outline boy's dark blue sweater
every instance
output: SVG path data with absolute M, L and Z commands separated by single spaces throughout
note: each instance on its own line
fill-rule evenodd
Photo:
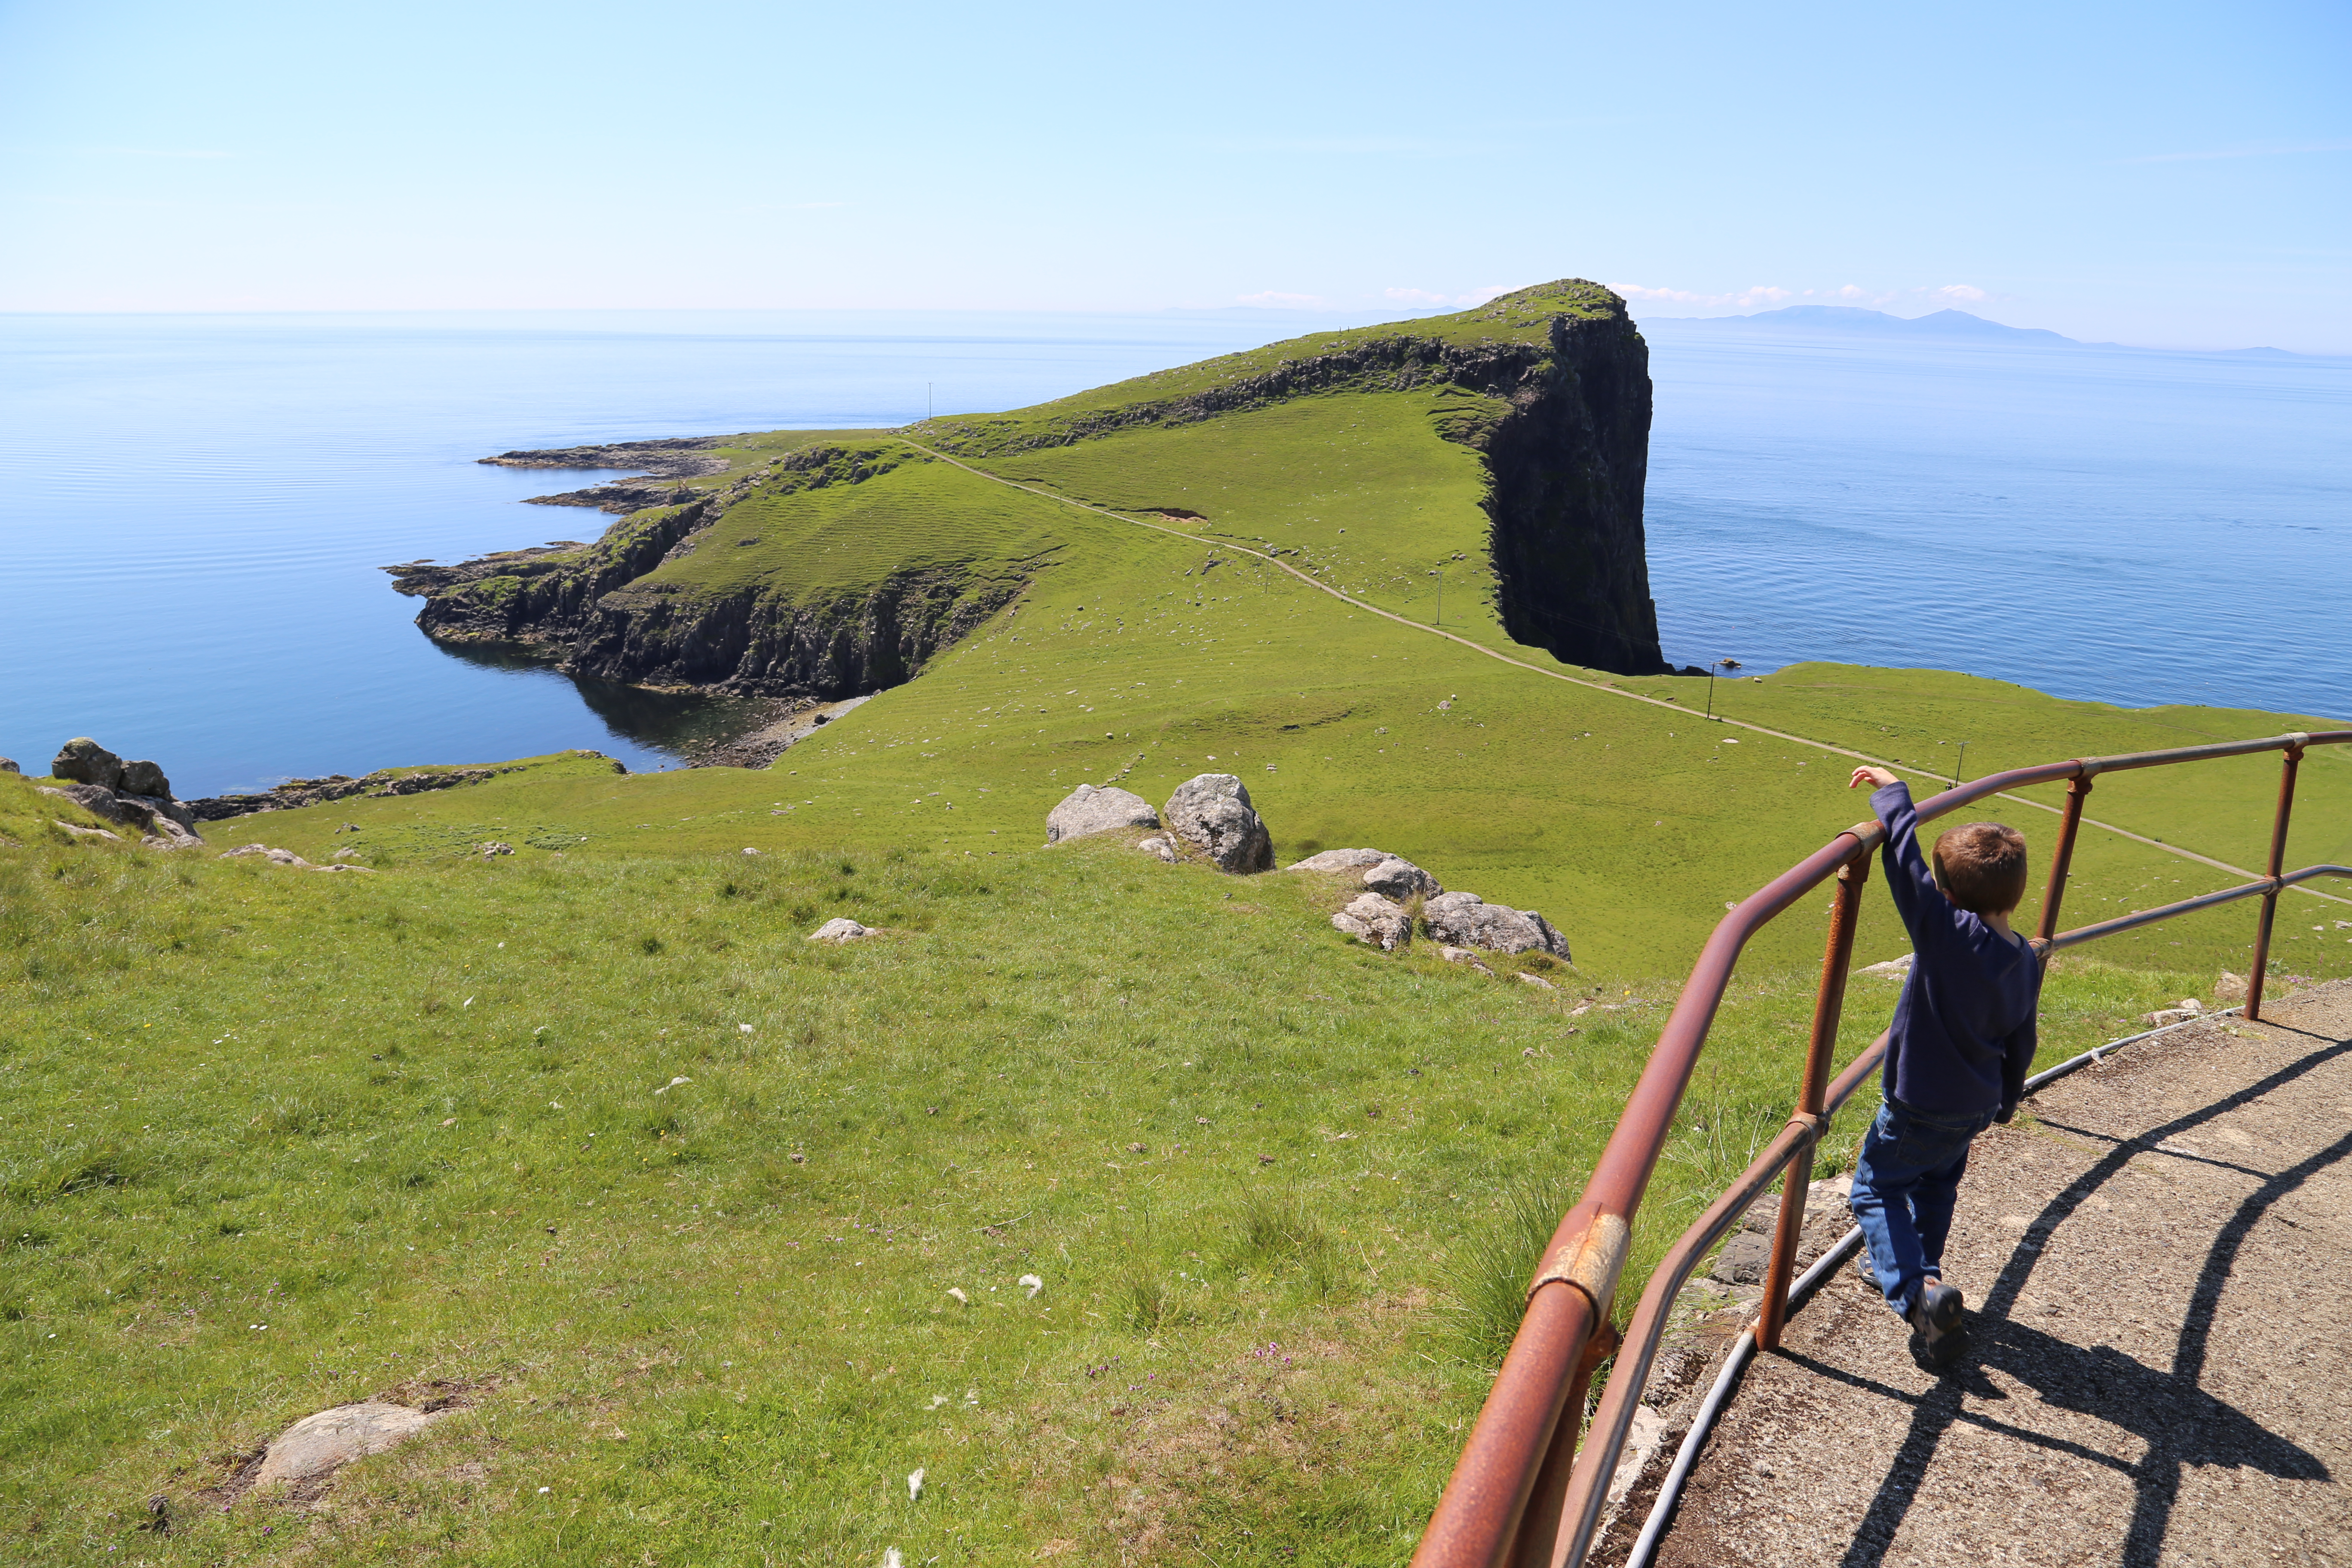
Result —
M 2017 1104 L 2037 1043 L 2035 1021 L 2042 970 L 2023 940 L 2002 936 L 1978 916 L 1951 903 L 1935 882 L 1917 842 L 1916 812 L 1906 784 L 1899 782 L 1877 789 L 1870 799 L 1874 814 L 1888 830 L 1883 858 L 1890 892 L 1914 945 L 1915 957 L 1895 1012 L 1884 1072 L 1885 1092 L 1908 1108 L 1932 1114 L 1972 1114 L 1996 1108 L 2005 1119 Z

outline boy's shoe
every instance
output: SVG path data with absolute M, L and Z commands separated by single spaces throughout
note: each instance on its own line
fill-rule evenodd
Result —
M 1930 1276 L 1922 1285 L 1906 1317 L 1919 1340 L 1925 1359 L 1938 1370 L 1949 1367 L 1965 1344 L 1964 1301 L 1961 1291 Z

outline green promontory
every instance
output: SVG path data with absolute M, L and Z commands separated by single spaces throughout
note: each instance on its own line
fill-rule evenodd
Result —
M 1324 542 L 1352 588 L 1429 575 L 1465 558 L 1463 608 L 1478 600 L 1508 639 L 1546 648 L 1561 659 L 1628 675 L 1663 671 L 1643 551 L 1642 509 L 1650 401 L 1645 347 L 1616 296 L 1596 284 L 1572 279 L 1522 290 L 1458 315 L 1303 338 L 1153 374 L 1010 414 L 939 418 L 903 431 L 807 432 L 706 440 L 693 456 L 706 472 L 661 489 L 678 500 L 634 511 L 595 542 L 499 553 L 459 565 L 396 567 L 396 587 L 428 599 L 418 623 L 436 638 L 532 643 L 584 676 L 777 695 L 841 697 L 899 684 L 1015 598 L 1047 564 L 1114 571 L 1136 542 L 1050 500 L 996 482 L 1010 478 L 1213 537 L 1244 537 L 1298 555 Z

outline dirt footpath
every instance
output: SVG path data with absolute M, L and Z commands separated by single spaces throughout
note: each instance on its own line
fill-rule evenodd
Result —
M 1903 1325 L 1844 1268 L 1791 1323 L 1781 1352 L 1757 1358 L 1698 1465 L 1656 1561 L 1678 1568 L 1782 1565 L 2352 1564 L 2352 982 L 2336 982 L 2272 1005 L 2263 1025 L 2218 1019 L 2137 1047 L 2052 1085 L 1976 1144 L 1945 1268 L 1970 1305 L 1971 1345 L 1954 1373 L 1940 1378 L 1914 1363 Z

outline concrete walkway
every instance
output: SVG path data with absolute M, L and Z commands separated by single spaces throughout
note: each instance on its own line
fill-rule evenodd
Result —
M 2016 1121 L 1979 1140 L 1965 1183 L 1945 1276 L 1969 1297 L 1972 1345 L 1955 1372 L 1940 1378 L 1915 1363 L 1899 1321 L 1844 1268 L 1792 1322 L 1780 1353 L 1757 1358 L 1696 1469 L 1656 1561 L 1678 1568 L 1785 1565 L 2352 1564 L 2352 982 L 2336 982 L 2272 1005 L 2263 1025 L 2217 1019 L 2126 1051 L 2045 1089 Z

